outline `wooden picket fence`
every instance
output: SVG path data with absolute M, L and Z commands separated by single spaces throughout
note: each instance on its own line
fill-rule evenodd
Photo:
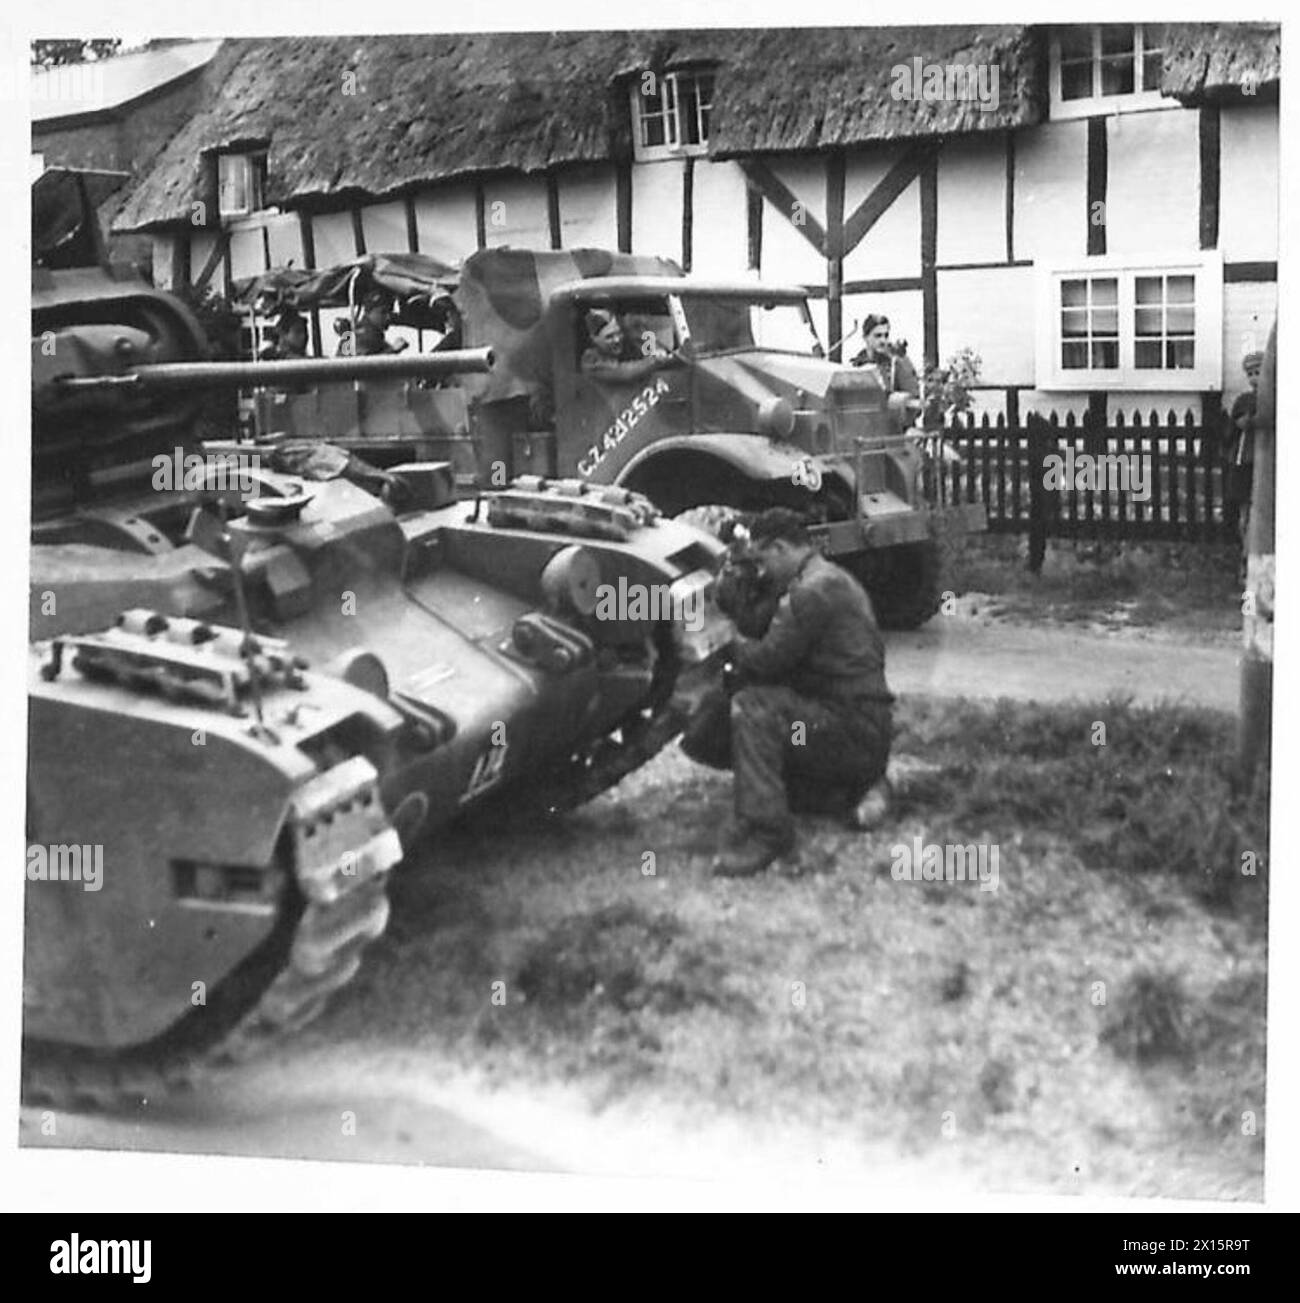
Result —
M 1190 410 L 1180 418 L 1171 410 L 1162 420 L 1157 412 L 1102 424 L 1070 414 L 1030 415 L 1021 426 L 1008 427 L 1005 417 L 958 415 L 945 428 L 944 437 L 961 462 L 945 464 L 938 487 L 942 500 L 985 503 L 993 532 L 1026 532 L 1038 537 L 1226 542 L 1236 539 L 1237 512 L 1225 495 L 1230 446 L 1227 418 L 1203 425 Z M 1050 455 L 1057 454 L 1064 460 L 1072 447 L 1077 476 L 1080 455 L 1138 457 L 1143 470 L 1141 494 L 1130 486 L 1045 488 Z

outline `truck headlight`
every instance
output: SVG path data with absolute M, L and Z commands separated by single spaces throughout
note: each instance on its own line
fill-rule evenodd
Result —
M 759 433 L 777 439 L 787 439 L 794 429 L 795 415 L 791 404 L 784 398 L 777 396 L 769 396 L 758 403 L 756 415 L 756 423 Z

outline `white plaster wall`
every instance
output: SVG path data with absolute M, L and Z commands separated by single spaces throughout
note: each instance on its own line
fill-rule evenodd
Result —
M 767 161 L 769 169 L 793 194 L 796 201 L 802 205 L 824 229 L 826 216 L 826 173 L 823 161 L 816 157 L 784 157 Z M 792 213 L 781 214 L 788 223 L 794 217 Z
M 845 281 L 891 277 L 919 276 L 920 272 L 920 184 L 914 178 L 844 261 Z M 851 153 L 846 160 L 845 199 L 845 220 L 849 217 L 902 154 L 901 146 L 885 150 Z
M 260 223 L 250 228 L 232 230 L 229 249 L 232 278 L 237 281 L 257 274 L 266 270 L 265 247 L 262 227 Z
M 982 358 L 981 383 L 1010 386 L 1033 385 L 1035 360 L 1034 276 L 1032 267 L 937 272 L 940 361 L 944 361 L 960 348 L 972 347 Z
M 617 250 L 617 215 L 614 170 L 608 167 L 560 172 L 558 179 L 561 222 L 562 248 L 590 247 Z M 636 219 L 634 194 L 633 209 L 633 223 Z
M 804 233 L 792 225 L 784 213 L 765 199 L 763 205 L 762 249 L 760 271 L 763 280 L 826 286 L 826 260 L 809 241 Z
M 409 250 L 404 205 L 400 201 L 368 205 L 361 210 L 363 236 L 367 253 L 397 253 Z
M 949 139 L 940 154 L 938 167 L 937 238 L 937 259 L 940 264 L 1003 261 L 1006 255 L 1005 212 L 1006 173 L 1005 141 L 1001 132 L 987 135 L 968 135 Z
M 747 189 L 744 174 L 738 164 L 728 161 L 713 163 L 701 159 L 696 162 L 693 181 L 693 230 L 692 273 L 707 277 L 744 276 L 748 260 Z
M 1221 114 L 1220 246 L 1227 261 L 1275 261 L 1278 257 L 1278 183 L 1279 155 L 1277 106 L 1226 107 Z
M 178 238 L 187 238 L 186 236 L 154 235 L 151 242 L 151 259 L 153 283 L 157 288 L 169 290 L 173 288 L 173 273 L 175 243 Z
M 325 268 L 353 260 L 357 256 L 350 212 L 333 212 L 312 216 L 312 227 L 316 268 Z
M 1043 261 L 1080 258 L 1086 255 L 1086 206 L 1087 125 L 1082 120 L 1046 123 L 1016 132 L 1013 245 L 1015 258 Z
M 682 257 L 681 240 L 684 162 L 678 158 L 634 164 L 632 168 L 632 251 L 637 254 L 668 257 L 680 263 Z M 699 209 L 697 201 L 695 220 L 699 221 Z M 696 168 L 697 193 L 700 167 Z
M 550 248 L 550 242 L 545 181 L 539 177 L 493 178 L 484 184 L 485 237 L 488 247 L 508 246 L 542 251 Z
M 275 267 L 292 265 L 299 268 L 305 265 L 303 256 L 300 221 L 296 213 L 268 217 L 266 224 L 270 255 L 270 265 Z
M 477 249 L 474 189 L 465 183 L 427 189 L 415 196 L 416 225 L 420 251 L 448 263 L 458 264 Z
M 1198 112 L 1178 109 L 1113 115 L 1107 122 L 1107 169 L 1106 232 L 1108 253 L 1189 252 L 1199 249 L 1199 145 Z

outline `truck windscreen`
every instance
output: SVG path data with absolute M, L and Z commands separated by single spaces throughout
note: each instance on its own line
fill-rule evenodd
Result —
M 682 296 L 694 350 L 699 354 L 756 348 L 795 353 L 807 356 L 822 356 L 821 347 L 805 305 L 797 302 L 764 302 L 700 295 Z

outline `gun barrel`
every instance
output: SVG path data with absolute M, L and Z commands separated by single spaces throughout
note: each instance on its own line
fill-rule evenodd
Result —
M 261 362 L 225 362 L 219 361 L 143 364 L 122 375 L 63 378 L 56 382 L 62 392 L 105 390 L 120 387 L 142 388 L 156 391 L 181 390 L 202 387 L 241 388 L 263 387 L 274 388 L 289 384 L 372 379 L 426 379 L 466 373 L 482 373 L 492 370 L 495 360 L 492 348 L 487 347 L 420 354 L 393 354 L 327 359 L 308 358 Z

